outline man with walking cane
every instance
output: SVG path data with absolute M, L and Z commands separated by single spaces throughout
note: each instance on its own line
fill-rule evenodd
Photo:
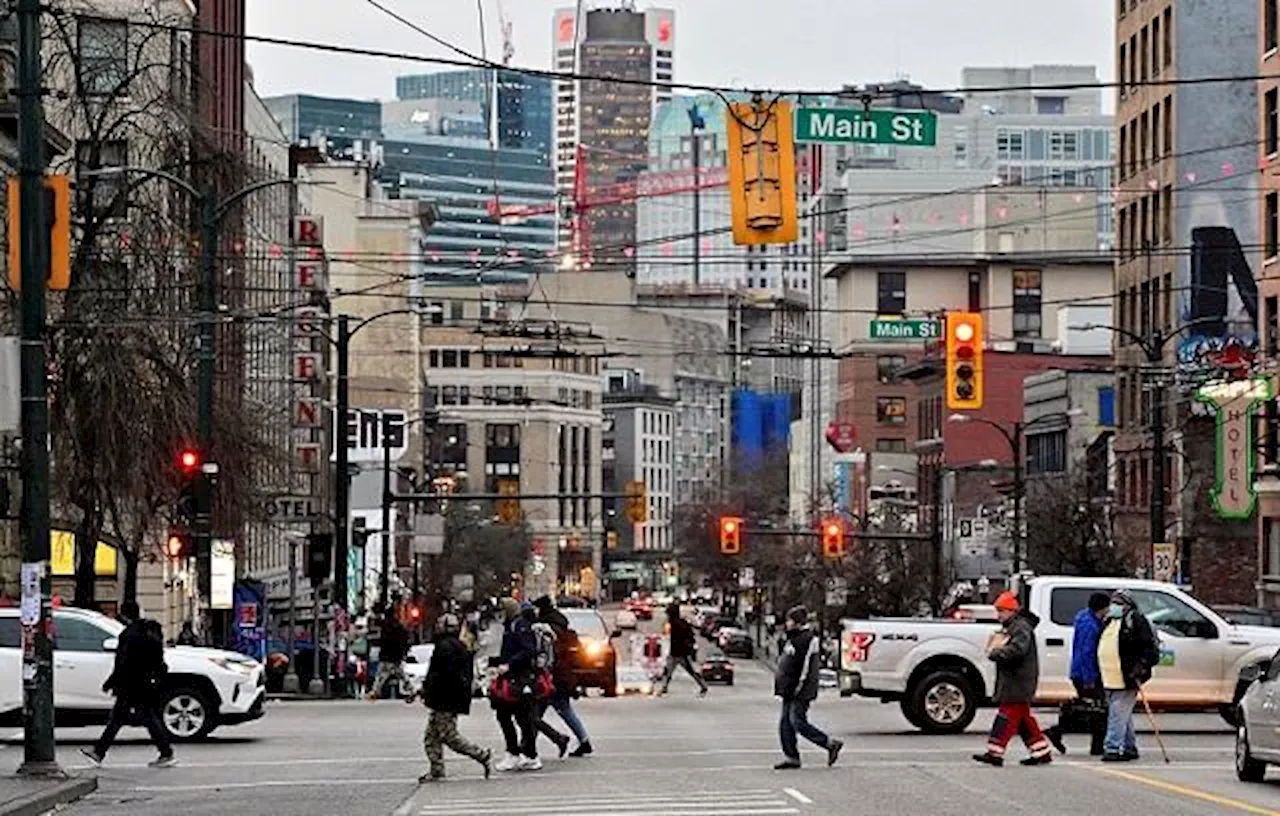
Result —
M 1108 703 L 1108 718 L 1102 762 L 1134 761 L 1139 758 L 1133 721 L 1133 711 L 1139 699 L 1142 685 L 1149 681 L 1159 658 L 1158 642 L 1150 623 L 1139 610 L 1128 590 L 1117 590 L 1112 596 L 1107 615 L 1108 619 L 1098 644 L 1098 664 Z

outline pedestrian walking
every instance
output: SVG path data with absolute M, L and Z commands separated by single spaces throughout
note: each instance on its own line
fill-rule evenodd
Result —
M 456 615 L 447 612 L 437 621 L 437 633 L 426 676 L 419 693 L 430 713 L 424 734 L 424 748 L 429 764 L 429 771 L 418 778 L 421 784 L 445 778 L 443 748 L 447 746 L 456 753 L 469 757 L 481 765 L 486 779 L 490 776 L 492 768 L 492 754 L 464 738 L 458 731 L 458 717 L 470 714 L 474 676 L 474 659 L 460 637 L 461 622 Z
M 192 625 L 191 621 L 184 621 L 180 632 L 176 640 L 177 645 L 182 646 L 198 646 L 199 642 Z
M 1159 661 L 1158 641 L 1150 623 L 1137 607 L 1128 590 L 1118 590 L 1112 594 L 1107 613 L 1108 620 L 1099 640 L 1098 661 L 1102 685 L 1106 693 L 1108 713 L 1102 762 L 1132 761 L 1139 758 L 1133 721 L 1133 713 L 1141 688 L 1152 676 L 1153 670 Z
M 168 768 L 176 763 L 169 735 L 163 726 L 158 715 L 159 699 L 167 671 L 164 659 L 164 634 L 158 622 L 142 617 L 137 602 L 128 600 L 121 603 L 119 617 L 127 625 L 118 637 L 113 669 L 101 688 L 115 696 L 115 702 L 101 736 L 91 748 L 80 750 L 95 766 L 103 762 L 121 727 L 135 720 L 141 720 L 159 753 L 157 758 L 150 763 L 151 767 Z
M 797 734 L 826 750 L 828 767 L 835 764 L 844 742 L 832 738 L 809 722 L 808 713 L 811 704 L 818 697 L 821 657 L 820 638 L 808 625 L 809 612 L 804 606 L 797 606 L 788 611 L 785 623 L 785 644 L 780 652 L 777 664 L 774 693 L 782 699 L 779 726 L 780 740 L 784 759 L 774 766 L 775 770 L 798 769 L 801 763 L 797 740 Z
M 570 626 L 567 618 L 556 608 L 552 599 L 544 595 L 535 601 L 539 622 L 549 626 L 555 637 L 554 662 L 551 669 L 554 687 L 549 703 L 579 742 L 569 756 L 580 757 L 592 754 L 594 750 L 586 729 L 573 705 L 573 696 L 577 688 L 577 680 L 573 662 L 580 647 L 579 636 Z M 562 756 L 567 745 L 567 737 L 564 742 L 556 741 Z
M 503 598 L 501 602 L 504 630 L 499 656 L 491 659 L 498 675 L 491 688 L 490 699 L 504 737 L 506 755 L 493 766 L 500 771 L 533 771 L 543 768 L 536 749 L 537 728 L 537 701 L 534 687 L 538 679 L 536 669 L 537 639 L 532 627 L 531 615 L 524 614 L 519 602 L 512 598 Z
M 659 695 L 664 695 L 668 692 L 670 683 L 677 666 L 683 667 L 699 686 L 701 696 L 708 694 L 708 686 L 700 673 L 694 668 L 693 661 L 697 650 L 696 636 L 692 625 L 681 616 L 679 603 L 672 603 L 666 608 L 669 627 L 670 649 L 662 677 Z
M 1064 730 L 1082 725 L 1091 735 L 1090 753 L 1095 756 L 1102 755 L 1106 728 L 1106 705 L 1098 661 L 1098 645 L 1110 600 L 1106 593 L 1095 592 L 1090 597 L 1086 607 L 1078 612 L 1073 621 L 1073 638 L 1071 656 L 1070 678 L 1076 691 L 1077 698 L 1064 705 L 1058 724 L 1046 729 L 1045 735 L 1059 752 L 1065 754 L 1067 750 L 1063 738 Z
M 997 674 L 994 700 L 1000 705 L 988 739 L 986 752 L 973 755 L 974 760 L 998 767 L 1003 766 L 1006 746 L 1015 735 L 1021 735 L 1031 755 L 1020 762 L 1027 766 L 1049 764 L 1052 760 L 1050 745 L 1029 707 L 1034 700 L 1038 683 L 1038 657 L 1034 634 L 1040 618 L 1022 607 L 1015 594 L 1006 591 L 996 599 L 995 607 L 1002 628 L 993 634 L 988 644 L 988 657 L 996 664 Z
M 394 603 L 383 615 L 381 623 L 381 634 L 377 673 L 372 687 L 367 697 L 368 702 L 376 702 L 381 696 L 384 685 L 393 679 L 401 689 L 406 679 L 403 665 L 409 649 L 409 632 L 399 619 L 399 603 Z

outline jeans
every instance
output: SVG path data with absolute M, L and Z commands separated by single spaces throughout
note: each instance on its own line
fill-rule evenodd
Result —
M 120 729 L 129 722 L 131 714 L 136 710 L 160 754 L 164 757 L 173 756 L 173 751 L 168 733 L 161 724 L 157 711 L 151 704 L 137 702 L 118 696 L 115 701 L 107 723 L 100 737 L 93 747 L 98 757 L 104 757 L 113 743 Z
M 704 691 L 708 688 L 701 675 L 694 667 L 690 656 L 675 657 L 669 655 L 662 678 L 662 693 L 667 691 L 677 665 L 682 666 L 685 670 L 697 683 L 700 689 Z
M 522 698 L 520 702 L 513 705 L 503 705 L 496 709 L 496 716 L 503 735 L 507 753 L 511 755 L 519 755 L 530 758 L 537 758 L 536 740 L 538 733 L 537 724 L 539 720 L 536 705 L 531 698 Z
M 808 721 L 808 712 L 811 702 L 806 700 L 792 699 L 783 699 L 779 727 L 780 740 L 783 753 L 789 759 L 799 762 L 799 751 L 797 741 L 797 733 L 824 750 L 830 745 L 830 739 L 826 734 Z
M 550 700 L 550 704 L 571 731 L 580 743 L 588 743 L 590 738 L 582 722 L 572 704 L 572 698 L 570 692 L 567 688 L 557 688 Z
M 1108 714 L 1106 735 L 1104 741 L 1104 751 L 1108 754 L 1118 754 L 1137 752 L 1136 738 L 1133 721 L 1133 712 L 1138 700 L 1138 689 L 1108 690 L 1106 692 L 1108 707 Z

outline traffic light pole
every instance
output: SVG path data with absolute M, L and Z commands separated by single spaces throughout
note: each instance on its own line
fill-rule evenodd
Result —
M 348 609 L 348 557 L 350 514 L 350 495 L 349 454 L 347 435 L 347 424 L 350 411 L 349 376 L 349 363 L 351 331 L 348 315 L 339 315 L 337 319 L 336 358 L 337 377 L 336 390 L 336 407 L 334 424 L 335 474 L 334 492 L 335 516 L 333 603 L 343 609 Z
M 62 773 L 56 761 L 54 734 L 52 612 L 51 608 L 49 479 L 50 475 L 48 440 L 48 377 L 45 335 L 46 309 L 46 261 L 50 250 L 44 210 L 44 132 L 41 72 L 41 0 L 18 0 L 16 10 L 18 33 L 17 85 L 18 111 L 21 290 L 20 295 L 21 471 L 23 483 L 20 512 L 22 658 L 24 754 L 18 773 L 30 776 L 48 776 Z
M 381 508 L 381 531 L 382 535 L 381 550 L 380 591 L 379 593 L 380 605 L 384 611 L 388 609 L 391 547 L 392 534 L 391 525 L 391 508 L 395 497 L 392 491 L 391 474 L 391 450 L 385 431 L 382 435 L 383 447 L 383 488 Z
M 201 200 L 201 231 L 197 294 L 200 319 L 198 330 L 198 356 L 197 439 L 202 458 L 202 471 L 196 479 L 196 513 L 194 534 L 197 563 L 197 590 L 206 613 L 211 610 L 211 579 L 212 493 L 209 475 L 203 471 L 203 463 L 210 460 L 213 437 L 216 365 L 215 337 L 218 222 L 217 202 L 212 195 L 202 195 Z M 204 626 L 209 626 L 211 621 L 206 619 Z

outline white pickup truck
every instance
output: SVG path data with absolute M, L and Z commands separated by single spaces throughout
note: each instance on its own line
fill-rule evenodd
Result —
M 1024 605 L 1041 619 L 1036 634 L 1040 672 L 1038 702 L 1056 704 L 1075 696 L 1069 677 L 1074 616 L 1086 605 L 1091 593 L 1127 589 L 1158 632 L 1162 660 L 1144 690 L 1153 707 L 1169 710 L 1217 709 L 1234 725 L 1238 702 L 1249 682 L 1241 676 L 1246 670 L 1270 660 L 1280 646 L 1280 628 L 1235 626 L 1176 586 L 1152 581 L 1109 578 L 1041 577 L 1030 579 L 1021 594 Z M 956 733 L 967 727 L 980 706 L 989 705 L 995 682 L 995 665 L 985 656 L 985 646 L 997 623 L 938 619 L 888 618 L 842 621 L 839 680 L 842 696 L 859 695 L 899 703 L 906 719 L 918 728 L 929 733 Z

